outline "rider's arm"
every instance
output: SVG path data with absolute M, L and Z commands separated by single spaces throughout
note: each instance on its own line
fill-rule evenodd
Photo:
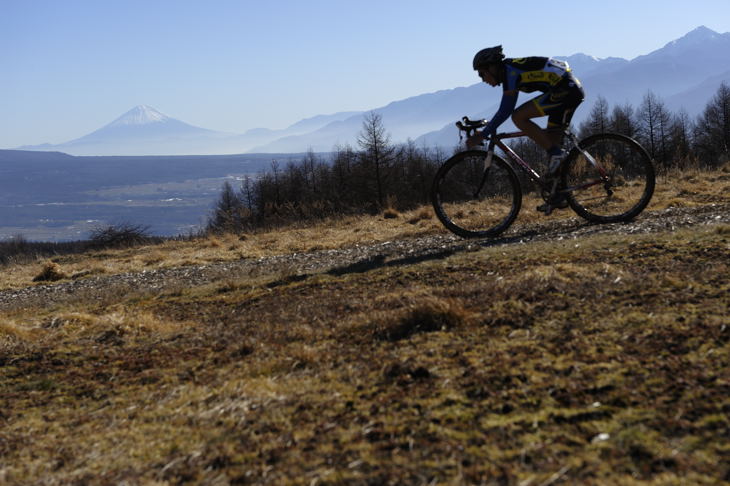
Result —
M 496 130 L 503 122 L 507 120 L 514 110 L 517 102 L 518 94 L 518 90 L 511 90 L 509 91 L 504 91 L 500 106 L 497 112 L 481 132 L 482 136 L 485 137 L 496 131 Z

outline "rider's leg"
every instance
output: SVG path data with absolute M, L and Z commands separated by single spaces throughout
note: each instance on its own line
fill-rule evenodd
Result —
M 549 113 L 543 108 L 548 99 L 548 95 L 544 94 L 520 106 L 513 114 L 512 118 L 515 125 L 523 131 L 542 148 L 546 150 L 549 159 L 548 164 L 548 176 L 554 175 L 557 171 L 562 161 L 564 154 L 561 147 L 562 137 L 562 131 L 547 131 L 543 129 L 531 120 L 532 118 L 549 115 L 548 128 L 552 128 L 549 121 L 555 121 L 555 117 L 551 109 L 559 108 L 560 104 L 547 105 Z
M 532 118 L 548 115 L 543 109 L 540 102 L 544 100 L 544 95 L 536 98 L 520 106 L 513 114 L 512 119 L 516 126 L 526 134 L 540 146 L 547 151 L 550 156 L 558 158 L 562 157 L 563 152 L 560 146 L 561 134 L 556 138 L 554 133 L 546 131 L 532 121 Z M 550 189 L 551 194 L 546 200 L 545 204 L 538 206 L 538 210 L 543 212 L 548 216 L 554 208 L 562 208 L 567 207 L 567 200 L 564 194 L 558 191 L 558 180 L 555 178 Z M 548 167 L 548 177 L 553 177 L 550 173 L 555 171 L 550 164 Z
M 568 126 L 563 120 L 555 116 L 551 115 L 548 117 L 547 129 L 545 132 L 552 142 L 553 146 L 561 147 L 564 138 L 565 130 Z
M 542 128 L 532 121 L 532 118 L 545 116 L 544 112 L 535 102 L 537 99 L 526 102 L 513 112 L 512 119 L 516 127 L 522 131 L 542 148 L 549 151 L 555 144 L 550 134 L 546 133 Z

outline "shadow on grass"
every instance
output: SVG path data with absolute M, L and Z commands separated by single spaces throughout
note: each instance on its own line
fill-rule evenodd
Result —
M 388 260 L 388 254 L 379 254 L 360 260 L 348 265 L 333 268 L 326 272 L 330 275 L 339 276 L 356 273 L 362 273 L 381 268 L 390 267 L 407 266 L 433 260 L 441 260 L 462 252 L 474 251 L 479 247 L 489 247 L 513 244 L 530 240 L 539 234 L 537 231 L 531 230 L 517 235 L 483 240 L 461 240 L 447 248 L 440 247 L 436 249 L 424 249 L 418 254 Z
M 606 224 L 602 225 L 583 221 L 569 220 L 571 221 L 560 222 L 550 228 L 540 227 L 530 227 L 512 235 L 486 239 L 458 240 L 447 247 L 421 249 L 419 254 L 404 257 L 389 259 L 387 254 L 378 254 L 347 265 L 333 268 L 326 272 L 330 275 L 339 276 L 356 273 L 363 273 L 380 268 L 389 267 L 406 266 L 429 261 L 445 259 L 458 253 L 474 251 L 480 248 L 487 248 L 529 242 L 537 240 L 549 240 L 560 236 L 581 235 L 589 228 L 597 228 L 597 232 L 601 232 L 600 228 L 604 228 L 607 233 L 614 225 L 627 223 Z

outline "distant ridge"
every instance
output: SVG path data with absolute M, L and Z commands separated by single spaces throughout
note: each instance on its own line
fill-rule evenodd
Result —
M 586 99 L 576 112 L 573 122 L 578 124 L 589 114 L 591 108 L 600 95 L 612 105 L 629 103 L 635 107 L 640 105 L 644 96 L 651 91 L 667 103 L 667 107 L 674 111 L 683 110 L 691 117 L 698 116 L 723 82 L 730 84 L 730 33 L 719 34 L 704 26 L 700 27 L 650 53 L 630 60 L 615 58 L 598 59 L 584 54 L 560 58 L 567 60 L 576 74 L 581 80 L 586 91 Z M 417 138 L 416 143 L 420 145 L 450 147 L 454 145 L 456 133 L 451 122 L 438 129 Z M 478 105 L 486 108 L 477 113 L 476 117 L 489 117 L 497 110 L 496 99 L 491 104 L 484 98 Z M 530 98 L 521 94 L 520 102 Z
M 268 143 L 279 138 L 296 136 L 315 131 L 322 127 L 356 115 L 361 112 L 342 112 L 329 115 L 320 115 L 302 120 L 283 130 L 273 130 L 264 128 L 252 129 L 241 135 L 210 130 L 191 125 L 171 117 L 148 105 L 138 105 L 101 128 L 82 137 L 56 145 L 48 144 L 18 147 L 19 150 L 34 151 L 58 151 L 74 155 L 99 156 L 218 155 L 246 153 L 254 146 Z
M 327 152 L 338 146 L 357 146 L 357 136 L 362 127 L 363 112 L 343 112 L 330 115 L 319 115 L 302 120 L 283 130 L 260 128 L 250 130 L 243 134 L 224 133 L 197 127 L 175 119 L 147 105 L 139 105 L 98 130 L 75 140 L 56 145 L 48 144 L 20 147 L 27 150 L 60 151 L 75 155 L 161 155 L 261 153 L 301 153 L 310 149 L 319 152 Z M 567 60 L 584 85 L 587 95 L 586 101 L 576 113 L 574 122 L 579 123 L 589 112 L 596 99 L 601 95 L 612 104 L 631 104 L 637 107 L 649 90 L 663 99 L 673 110 L 684 109 L 691 117 L 699 114 L 722 82 L 730 83 L 730 33 L 719 34 L 703 25 L 656 50 L 630 60 L 615 57 L 599 58 L 583 53 L 558 57 Z M 476 118 L 490 117 L 495 111 L 501 93 L 481 83 L 443 90 L 405 98 L 371 110 L 382 115 L 384 125 L 396 143 L 414 140 L 418 145 L 452 147 L 459 141 L 452 122 L 464 115 Z M 536 55 L 554 55 L 536 51 Z M 521 101 L 529 99 L 527 95 L 521 95 Z

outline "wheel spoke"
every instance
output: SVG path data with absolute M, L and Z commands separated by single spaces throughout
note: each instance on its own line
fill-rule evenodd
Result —
M 572 208 L 581 216 L 594 222 L 611 222 L 628 220 L 636 216 L 645 208 L 652 196 L 655 182 L 653 166 L 650 158 L 646 152 L 638 143 L 627 137 L 615 134 L 601 134 L 589 137 L 580 143 L 582 151 L 574 150 L 566 163 L 566 168 L 563 174 L 565 186 L 570 188 L 569 201 Z
M 448 229 L 461 236 L 468 237 L 479 237 L 494 236 L 505 230 L 515 219 L 521 204 L 521 191 L 515 173 L 508 164 L 495 155 L 489 167 L 484 167 L 485 152 L 477 151 L 467 151 L 456 155 L 447 161 L 438 172 L 432 188 L 432 200 L 437 216 Z

